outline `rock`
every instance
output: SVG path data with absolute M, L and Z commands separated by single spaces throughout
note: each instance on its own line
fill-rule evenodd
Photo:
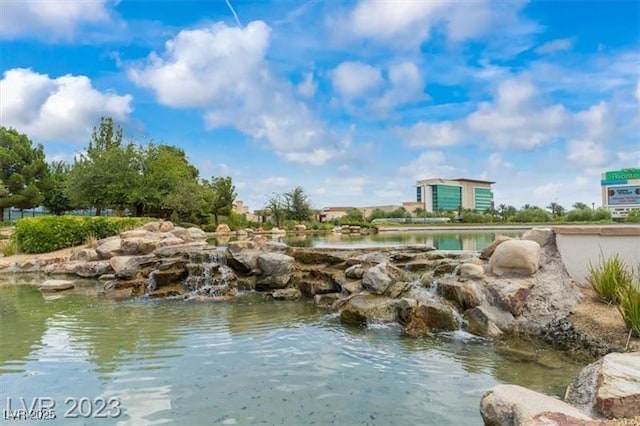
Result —
M 478 285 L 472 281 L 461 282 L 449 279 L 443 279 L 438 282 L 437 293 L 455 304 L 463 310 L 469 309 L 480 305 L 485 299 L 485 298 Z
M 383 294 L 392 283 L 396 281 L 403 280 L 404 276 L 403 271 L 396 267 L 385 262 L 366 269 L 363 275 L 362 282 L 364 287 L 376 294 Z
M 256 278 L 256 291 L 284 288 L 290 283 L 293 277 L 294 265 L 294 258 L 285 254 L 277 253 L 264 253 L 257 256 L 257 265 L 260 271 L 260 275 Z
M 170 221 L 161 221 L 159 224 L 158 231 L 161 232 L 169 232 L 173 230 L 174 228 L 174 224 Z
M 364 272 L 364 268 L 362 264 L 354 264 L 356 265 L 349 266 L 345 271 L 345 275 L 347 278 L 356 279 L 361 279 L 363 276 Z
M 485 273 L 484 268 L 480 265 L 474 263 L 466 262 L 459 266 L 458 272 L 461 278 L 466 278 L 474 280 L 480 280 L 484 277 Z
M 303 248 L 301 249 L 294 249 L 291 254 L 297 261 L 301 263 L 314 265 L 317 264 L 327 264 L 332 265 L 341 263 L 345 260 L 334 251 L 323 249 L 313 249 Z
M 87 278 L 91 278 L 98 277 L 102 275 L 112 273 L 113 271 L 109 260 L 101 260 L 103 261 L 82 262 L 76 265 L 73 269 L 73 271 L 76 275 Z
M 47 280 L 38 285 L 38 289 L 43 292 L 58 292 L 68 290 L 74 288 L 74 284 L 70 281 L 66 280 Z
M 261 250 L 268 252 L 277 253 L 285 253 L 289 248 L 289 246 L 283 243 L 275 241 L 268 241 L 261 245 Z
M 128 231 L 124 231 L 120 233 L 120 237 L 121 239 L 134 238 L 144 238 L 149 232 L 148 230 L 144 229 L 136 229 Z
M 376 320 L 386 322 L 391 322 L 397 320 L 397 308 L 399 305 L 399 301 L 381 296 L 368 294 L 354 295 L 346 301 L 340 313 L 340 318 L 342 322 L 353 324 L 364 324 L 369 320 Z
M 302 224 L 296 224 L 294 227 L 294 231 L 297 232 L 305 232 L 307 229 L 306 225 Z
M 528 240 L 537 242 L 542 248 L 549 247 L 555 247 L 555 234 L 553 230 L 549 228 L 534 228 L 527 231 L 522 235 L 521 240 Z
M 330 308 L 341 296 L 340 293 L 329 293 L 325 294 L 318 294 L 314 296 L 314 302 L 317 306 Z
M 141 256 L 114 256 L 109 261 L 112 268 L 117 277 L 126 276 L 132 276 L 144 266 L 150 265 L 156 262 L 157 260 L 156 256 L 152 255 L 143 255 Z
M 389 257 L 387 254 L 379 252 L 373 252 L 371 253 L 366 253 L 352 257 L 347 258 L 345 261 L 348 266 L 359 264 L 370 266 L 382 263 L 389 262 Z
M 434 266 L 432 272 L 435 277 L 452 274 L 458 267 L 460 263 L 456 260 L 450 259 L 443 259 L 436 262 Z
M 542 416 L 551 413 L 559 413 L 561 418 L 566 419 L 568 423 L 559 424 L 584 424 L 592 419 L 568 404 L 559 400 L 520 386 L 502 384 L 493 387 L 483 394 L 480 404 L 480 412 L 485 424 L 495 426 L 514 426 L 544 424 L 539 422 Z M 555 414 L 551 416 L 558 418 Z
M 363 289 L 362 282 L 359 280 L 346 280 L 340 284 L 341 289 L 346 292 L 350 294 L 360 293 Z
M 157 222 L 150 222 L 142 226 L 142 229 L 146 230 L 150 232 L 158 232 L 160 229 L 160 222 L 156 221 Z
M 272 234 L 284 234 L 287 232 L 284 230 L 280 229 L 277 227 L 273 227 L 270 232 Z
M 519 279 L 514 279 L 510 280 L 499 280 L 491 282 L 488 286 L 491 303 L 506 311 L 511 312 L 514 316 L 518 316 L 522 314 L 526 299 L 529 295 L 533 286 L 533 282 Z
M 186 235 L 182 237 L 178 237 L 180 238 L 185 242 L 187 242 L 202 241 L 206 239 L 206 234 L 202 229 L 194 227 L 191 227 L 186 230 Z
M 478 307 L 466 310 L 463 314 L 463 316 L 465 323 L 465 329 L 472 334 L 485 337 L 497 337 L 503 333 L 496 324 L 491 321 L 484 311 L 484 310 Z
M 494 240 L 490 245 L 486 247 L 481 251 L 480 255 L 480 259 L 488 259 L 492 256 L 497 246 L 506 241 L 510 240 L 513 238 L 507 236 L 499 235 Z
M 71 261 L 85 261 L 83 262 L 94 261 L 100 259 L 100 257 L 95 249 L 89 248 L 85 248 L 72 253 L 69 259 Z
M 234 251 L 229 251 L 230 256 L 226 259 L 229 266 L 238 272 L 246 274 L 251 273 L 259 273 L 257 257 L 262 253 L 256 250 L 243 250 L 238 252 Z
M 154 270 L 149 276 L 149 280 L 154 282 L 156 288 L 167 286 L 173 284 L 180 283 L 186 278 L 187 274 L 186 269 L 182 268 L 170 268 L 163 270 Z
M 221 234 L 227 234 L 231 233 L 231 231 L 230 227 L 226 224 L 222 223 L 217 226 L 215 232 Z
M 146 240 L 153 244 L 150 248 L 147 243 L 145 245 L 146 251 L 142 251 L 140 247 L 143 240 L 143 238 L 139 237 L 134 237 L 121 240 L 121 250 L 122 254 L 126 255 L 145 254 L 149 254 L 157 248 L 158 240 Z
M 396 299 L 401 297 L 405 293 L 411 289 L 411 283 L 407 282 L 397 281 L 399 282 L 392 283 L 387 289 L 384 294 L 385 296 Z
M 402 314 L 403 318 L 401 322 L 407 335 L 414 336 L 421 336 L 429 333 L 434 330 L 441 331 L 457 330 L 458 326 L 453 309 L 445 304 L 440 303 L 435 300 L 427 302 L 418 302 L 415 307 L 409 309 L 409 311 Z M 403 299 L 404 303 L 408 299 Z
M 321 279 L 301 276 L 303 277 L 296 277 L 295 284 L 305 296 L 311 297 L 318 294 L 334 293 L 340 290 L 340 288 L 335 280 L 331 276 Z
M 538 271 L 541 250 L 538 242 L 527 240 L 517 240 L 513 239 L 504 242 L 497 246 L 490 260 L 491 269 L 494 274 L 499 276 L 509 273 L 532 275 Z
M 118 256 L 122 254 L 121 247 L 121 238 L 117 237 L 107 239 L 103 240 L 100 240 L 104 242 L 99 242 L 99 246 L 95 249 L 101 260 L 102 259 L 109 259 L 115 256 Z
M 279 289 L 272 292 L 272 297 L 277 300 L 296 300 L 300 298 L 302 294 L 296 287 L 290 287 L 292 288 Z
M 582 331 L 578 330 L 568 318 L 560 318 L 547 323 L 541 330 L 539 334 L 540 338 L 544 341 L 554 345 L 560 349 L 566 350 L 572 353 L 586 353 L 592 357 L 599 357 L 603 356 L 609 352 L 609 346 L 603 342 L 595 340 Z
M 608 418 L 628 418 L 640 416 L 640 351 L 630 353 L 611 353 L 584 368 L 568 387 L 565 396 L 565 400 L 583 409 L 586 413 L 590 414 L 595 411 L 599 414 Z

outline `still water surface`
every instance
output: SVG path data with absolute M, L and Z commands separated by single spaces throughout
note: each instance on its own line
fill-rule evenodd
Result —
M 58 420 L 46 424 L 120 424 L 137 425 L 170 424 L 197 425 L 219 424 L 458 425 L 481 425 L 478 404 L 483 391 L 498 383 L 514 383 L 559 396 L 568 382 L 580 370 L 580 365 L 557 352 L 526 342 L 492 342 L 458 332 L 417 339 L 404 337 L 396 326 L 379 324 L 363 328 L 343 326 L 335 315 L 314 306 L 310 301 L 275 302 L 254 294 L 226 303 L 199 303 L 180 300 L 152 300 L 143 298 L 127 301 L 111 301 L 94 295 L 97 282 L 85 281 L 70 293 L 46 298 L 30 285 L 0 284 L 0 389 L 3 401 L 46 396 L 55 399 Z M 60 419 L 68 407 L 64 402 L 66 397 L 116 398 L 121 402 L 122 414 L 117 418 Z

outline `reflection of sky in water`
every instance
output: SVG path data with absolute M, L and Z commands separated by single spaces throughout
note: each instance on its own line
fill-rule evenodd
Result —
M 419 339 L 402 338 L 397 325 L 375 323 L 366 328 L 342 326 L 335 314 L 329 314 L 306 302 L 267 302 L 258 297 L 245 298 L 233 303 L 186 303 L 181 300 L 138 300 L 115 303 L 103 299 L 66 295 L 49 303 L 53 311 L 38 343 L 25 358 L 6 362 L 20 368 L 0 376 L 3 395 L 18 397 L 52 396 L 58 403 L 57 415 L 64 414 L 64 397 L 118 397 L 122 400 L 123 415 L 118 419 L 100 420 L 100 424 L 138 425 L 173 424 L 305 424 L 314 423 L 361 424 L 481 424 L 478 409 L 479 398 L 487 388 L 500 381 L 527 384 L 528 373 L 544 377 L 544 384 L 533 382 L 542 391 L 556 390 L 565 385 L 577 370 L 576 364 L 565 364 L 563 369 L 547 369 L 503 357 L 492 342 L 459 332 Z M 50 423 L 79 424 L 98 424 L 77 419 Z M 9 297 L 3 303 L 13 303 Z

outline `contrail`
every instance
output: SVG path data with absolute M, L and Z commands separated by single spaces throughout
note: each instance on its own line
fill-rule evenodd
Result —
M 233 15 L 238 26 L 242 28 L 242 25 L 235 10 L 234 9 L 229 0 L 224 0 L 231 11 Z

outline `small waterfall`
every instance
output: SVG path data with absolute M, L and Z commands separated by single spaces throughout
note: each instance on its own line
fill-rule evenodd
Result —
M 156 271 L 154 270 L 149 274 L 145 293 L 148 294 L 156 290 L 157 286 L 155 278 Z
M 226 265 L 227 261 L 227 254 L 226 250 L 212 250 L 202 252 L 190 253 L 186 267 L 188 275 L 184 282 L 184 286 L 192 295 L 209 296 L 225 296 L 236 293 L 236 289 L 230 286 L 236 279 L 235 273 Z

